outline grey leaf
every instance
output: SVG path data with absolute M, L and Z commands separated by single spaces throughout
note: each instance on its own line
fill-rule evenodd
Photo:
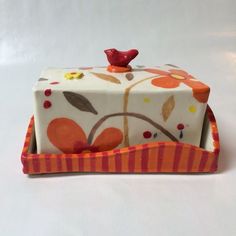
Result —
M 64 91 L 63 93 L 68 102 L 73 106 L 82 111 L 94 113 L 92 114 L 98 114 L 98 113 L 93 106 L 89 100 L 85 97 L 83 95 L 71 92 Z
M 180 68 L 178 66 L 171 64 L 166 64 L 164 65 L 170 66 L 176 68 Z
M 127 80 L 131 81 L 134 77 L 135 76 L 131 73 L 127 73 L 125 76 Z
M 47 81 L 49 79 L 43 78 L 39 78 L 38 81 Z

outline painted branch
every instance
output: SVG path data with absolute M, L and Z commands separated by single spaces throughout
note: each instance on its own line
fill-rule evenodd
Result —
M 147 117 L 144 115 L 136 113 L 130 112 L 124 112 L 120 113 L 115 113 L 108 115 L 105 116 L 100 119 L 92 128 L 89 134 L 88 139 L 88 144 L 91 144 L 93 140 L 95 134 L 97 130 L 102 124 L 105 121 L 109 118 L 119 116 L 128 116 L 137 118 L 143 120 L 147 122 L 159 130 L 173 141 L 178 142 L 178 139 L 168 131 L 162 126 L 159 124 L 155 122 L 151 119 Z
M 132 88 L 141 83 L 147 80 L 149 80 L 154 78 L 157 76 L 150 76 L 152 77 L 145 78 L 141 80 L 136 82 L 125 89 L 123 107 L 123 112 L 127 112 L 128 110 L 128 105 L 129 95 Z M 128 124 L 128 117 L 126 116 L 124 116 L 123 121 L 124 138 L 124 144 L 125 146 L 129 146 L 129 141 Z

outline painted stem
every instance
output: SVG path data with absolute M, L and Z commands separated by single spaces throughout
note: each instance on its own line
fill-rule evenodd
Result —
M 178 142 L 178 139 L 168 131 L 162 126 L 159 124 L 155 122 L 151 119 L 147 117 L 144 115 L 138 113 L 128 112 L 124 112 L 120 113 L 115 113 L 108 115 L 107 115 L 103 117 L 96 123 L 95 124 L 92 128 L 88 136 L 88 144 L 91 144 L 93 140 L 95 134 L 97 130 L 102 124 L 105 121 L 109 118 L 112 117 L 120 116 L 124 116 L 128 117 L 128 116 L 137 118 L 145 121 L 149 123 L 153 126 L 159 130 L 163 133 L 173 141 Z
M 132 88 L 141 83 L 147 80 L 158 77 L 156 76 L 151 76 L 153 77 L 149 77 L 136 82 L 125 89 L 124 97 L 123 110 L 124 113 L 128 112 L 128 105 L 129 95 Z M 123 124 L 124 140 L 124 146 L 130 146 L 129 143 L 129 134 L 128 121 L 128 117 L 125 115 L 123 119 Z

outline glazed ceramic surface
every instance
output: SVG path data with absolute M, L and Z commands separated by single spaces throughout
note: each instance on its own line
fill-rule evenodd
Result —
M 34 89 L 35 107 L 35 127 L 38 153 L 77 153 L 107 151 L 116 148 L 157 141 L 179 141 L 199 146 L 202 130 L 202 126 L 209 93 L 209 87 L 202 83 L 196 78 L 176 66 L 170 65 L 165 65 L 161 67 L 153 67 L 135 66 L 131 72 L 123 73 L 111 73 L 107 71 L 106 67 L 68 68 L 59 69 L 53 68 L 43 71 Z

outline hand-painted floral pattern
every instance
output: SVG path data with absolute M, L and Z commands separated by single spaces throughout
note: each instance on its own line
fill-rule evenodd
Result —
M 142 136 L 144 139 L 155 138 L 162 133 L 171 140 L 177 142 L 179 141 L 175 133 L 169 132 L 167 128 L 156 122 L 156 120 L 141 113 L 129 112 L 128 105 L 130 92 L 135 86 L 147 81 L 155 86 L 167 89 L 171 89 L 179 87 L 182 82 L 192 89 L 193 97 L 203 104 L 207 101 L 209 93 L 209 88 L 205 85 L 186 72 L 172 65 L 168 65 L 170 68 L 166 71 L 158 67 L 152 68 L 148 68 L 136 69 L 132 72 L 126 72 L 121 76 L 114 74 L 108 73 L 102 70 L 91 70 L 93 68 L 82 68 L 90 71 L 84 75 L 90 74 L 92 80 L 100 79 L 106 82 L 116 84 L 124 89 L 123 104 L 123 110 L 110 114 L 99 113 L 103 110 L 93 105 L 94 101 L 93 96 L 83 96 L 88 93 L 81 92 L 82 94 L 69 91 L 61 91 L 68 103 L 79 110 L 78 116 L 83 114 L 81 112 L 93 113 L 88 115 L 97 115 L 98 120 L 93 124 L 89 124 L 91 129 L 88 133 L 86 128 L 86 134 L 81 126 L 71 119 L 58 117 L 50 122 L 48 126 L 47 133 L 48 140 L 56 147 L 64 153 L 73 153 L 94 152 L 105 151 L 113 149 L 123 142 L 123 146 L 130 146 L 130 140 L 128 118 L 131 117 L 143 120 L 155 127 L 155 131 L 142 131 Z M 158 105 L 161 107 L 161 115 L 164 122 L 168 120 L 175 108 L 175 99 L 174 95 L 170 95 L 163 103 Z M 119 116 L 123 117 L 123 132 L 119 129 L 112 127 L 106 126 L 101 126 L 106 120 L 115 116 Z M 80 76 L 80 72 L 72 72 L 64 73 L 68 79 L 73 79 Z M 142 101 L 148 105 L 152 105 L 153 101 L 148 96 L 144 96 Z M 192 113 L 197 112 L 194 100 L 187 110 Z M 48 98 L 51 94 L 51 88 L 44 89 L 44 95 Z M 148 77 L 147 73 L 143 73 L 144 77 L 135 75 L 140 71 L 145 71 L 153 74 Z M 52 104 L 49 100 L 43 108 L 50 108 Z M 183 138 L 183 129 L 177 128 L 180 132 L 179 139 Z M 50 85 L 59 84 L 59 81 L 48 82 Z M 91 79 L 88 76 L 87 80 Z M 86 80 L 81 81 L 86 83 Z M 156 129 L 159 132 L 157 135 Z
M 199 102 L 203 103 L 207 102 L 210 90 L 210 88 L 201 82 L 195 79 L 194 78 L 193 76 L 182 70 L 176 69 L 170 69 L 167 71 L 160 70 L 156 68 L 154 69 L 150 68 L 144 70 L 153 74 L 157 74 L 161 76 L 161 77 L 154 78 L 151 83 L 155 86 L 163 88 L 171 89 L 172 88 L 176 88 L 182 83 L 192 88 L 194 98 L 198 100 Z
M 92 144 L 89 144 L 85 133 L 81 127 L 77 123 L 70 119 L 66 118 L 59 118 L 52 120 L 49 124 L 47 131 L 48 139 L 49 137 L 50 142 L 64 153 L 74 153 L 97 152 L 110 150 L 118 146 L 122 142 L 123 138 L 123 134 L 119 129 L 112 127 L 104 129 L 96 138 Z

